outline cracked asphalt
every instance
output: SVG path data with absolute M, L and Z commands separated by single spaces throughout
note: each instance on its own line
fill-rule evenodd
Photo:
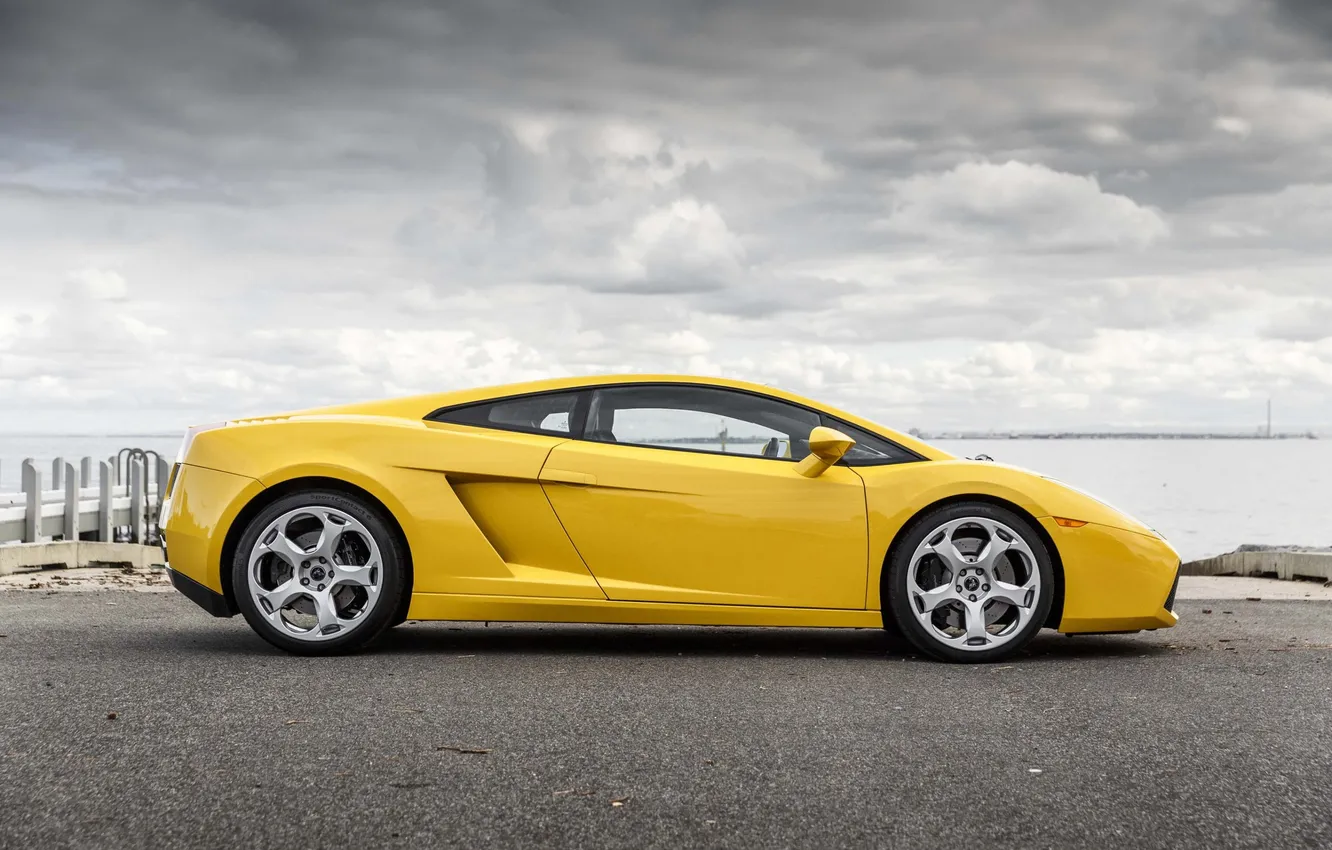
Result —
M 358 656 L 324 659 L 289 658 L 254 637 L 241 619 L 214 621 L 178 594 L 114 592 L 78 593 L 0 592 L 0 847 L 311 847 L 315 846 L 770 847 L 1332 847 L 1332 603 L 1291 601 L 1182 601 L 1178 629 L 1134 636 L 1067 638 L 1047 632 L 1011 665 L 947 667 L 894 651 L 879 631 L 409 624 Z

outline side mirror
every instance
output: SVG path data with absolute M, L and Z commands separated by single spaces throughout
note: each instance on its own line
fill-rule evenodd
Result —
M 813 429 L 809 438 L 810 454 L 796 465 L 796 472 L 807 478 L 815 478 L 821 475 L 830 467 L 838 462 L 855 443 L 853 439 L 841 432 L 831 428 L 820 426 Z

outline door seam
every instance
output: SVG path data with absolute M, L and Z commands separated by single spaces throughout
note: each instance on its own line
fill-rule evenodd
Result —
M 542 494 L 571 546 L 591 576 L 606 600 L 610 602 L 610 597 L 606 592 L 599 579 L 593 571 L 565 526 L 563 521 L 550 498 L 546 483 L 540 480 L 540 476 L 549 462 L 550 455 L 561 445 L 572 440 L 566 440 L 551 447 L 541 465 L 536 483 L 541 490 Z

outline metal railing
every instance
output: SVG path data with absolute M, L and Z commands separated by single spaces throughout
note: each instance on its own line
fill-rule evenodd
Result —
M 49 489 L 37 462 L 29 458 L 22 462 L 21 493 L 0 493 L 0 545 L 18 542 L 33 543 L 54 540 L 83 540 L 105 542 L 125 542 L 155 545 L 159 539 L 157 524 L 171 466 L 157 452 L 126 448 L 98 465 L 95 479 L 93 458 L 83 457 L 77 463 L 57 457 L 52 463 Z

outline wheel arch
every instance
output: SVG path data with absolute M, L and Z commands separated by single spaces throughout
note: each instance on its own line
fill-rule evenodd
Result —
M 953 495 L 933 502 L 921 509 L 902 525 L 889 546 L 881 563 L 880 572 L 880 605 L 885 617 L 892 616 L 888 598 L 891 588 L 887 576 L 890 564 L 899 546 L 916 526 L 930 513 L 957 504 L 973 502 L 987 503 L 1011 511 L 1029 523 L 1050 554 L 1054 574 L 1055 594 L 1044 628 L 1057 628 L 1062 620 L 1065 595 L 1065 578 L 1062 557 L 1049 532 L 1030 511 L 1015 503 L 1000 497 L 979 493 Z
M 241 538 L 252 519 L 269 505 L 290 494 L 307 490 L 332 490 L 357 498 L 380 514 L 404 552 L 406 572 L 404 590 L 399 612 L 395 612 L 395 620 L 405 614 L 410 601 L 414 577 L 413 558 L 409 542 L 399 520 L 383 501 L 365 489 L 341 479 L 322 476 L 306 476 L 289 479 L 263 489 L 240 510 L 225 535 L 220 555 L 219 573 L 224 596 L 235 610 L 237 601 L 233 585 L 231 565 Z

